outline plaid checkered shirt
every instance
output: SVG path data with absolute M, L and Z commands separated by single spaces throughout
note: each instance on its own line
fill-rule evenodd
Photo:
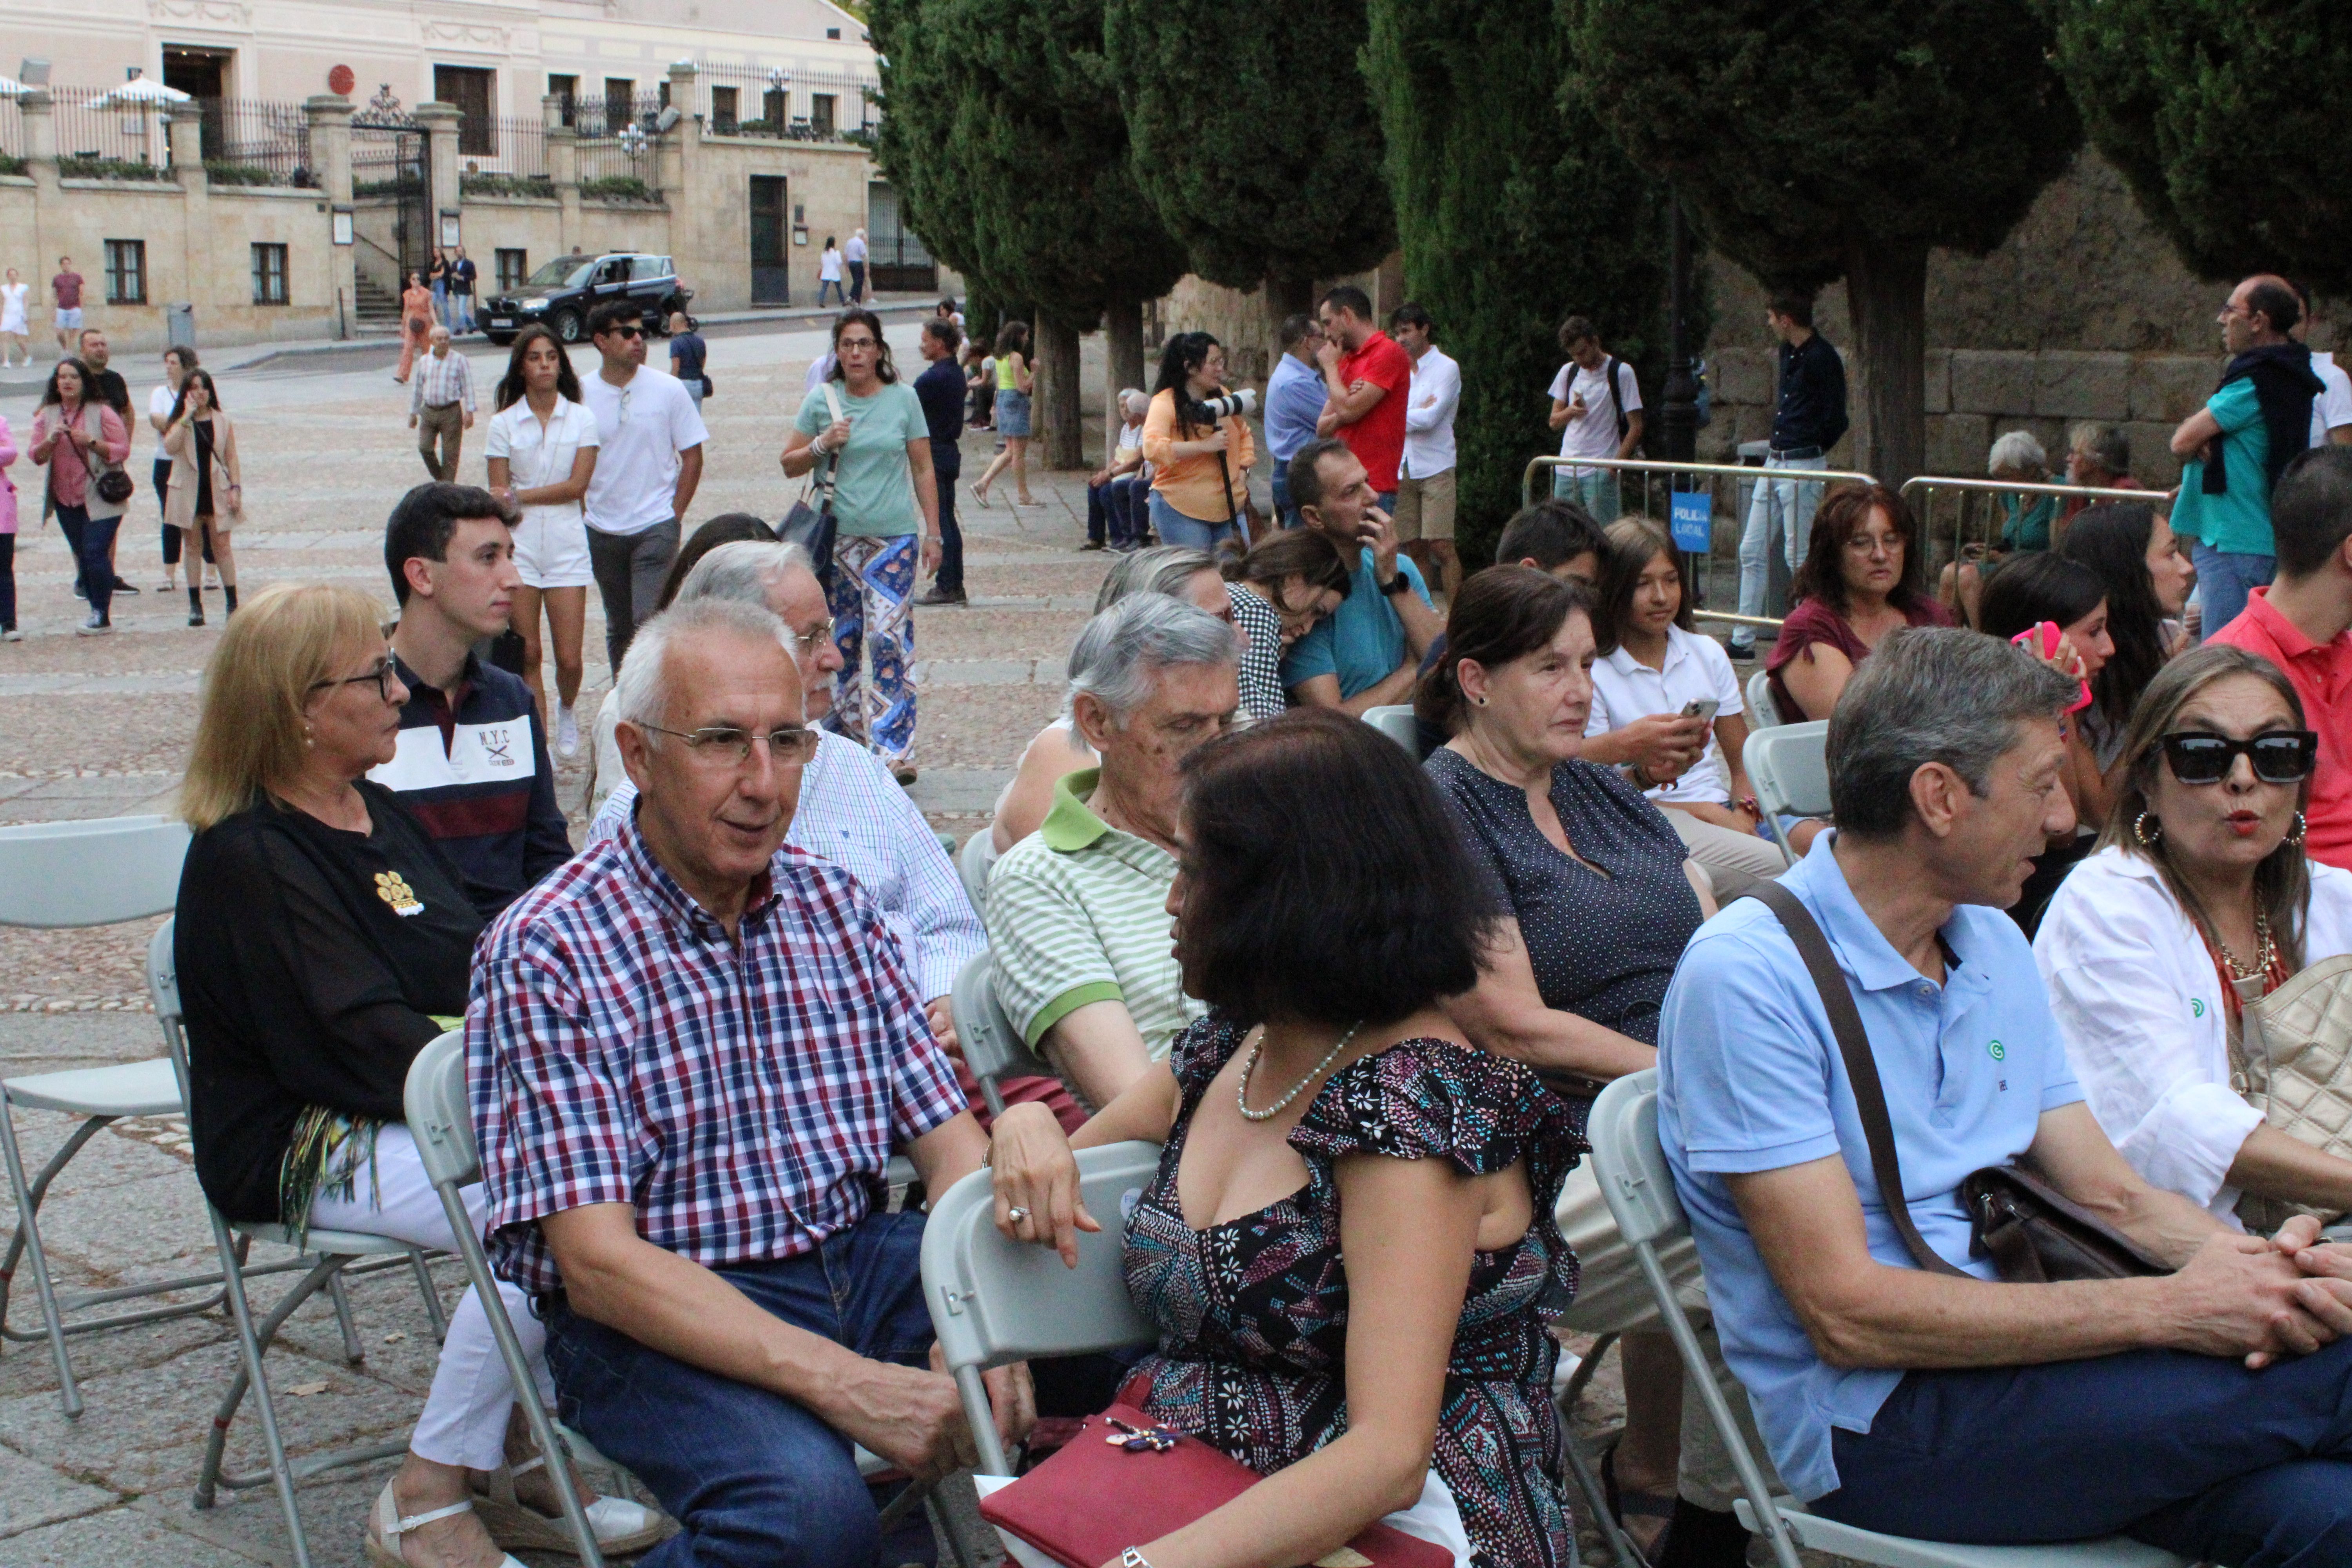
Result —
M 781 848 L 742 916 L 738 943 L 655 861 L 633 820 L 522 895 L 480 940 L 466 1026 L 469 1094 L 489 1205 L 489 1251 L 496 1271 L 535 1293 L 560 1288 L 561 1277 L 537 1222 L 548 1215 L 595 1203 L 630 1203 L 646 1240 L 709 1267 L 795 1257 L 870 1212 L 893 1147 L 923 1136 L 966 1109 L 947 1058 L 932 1037 L 898 942 L 851 875 L 793 848 Z

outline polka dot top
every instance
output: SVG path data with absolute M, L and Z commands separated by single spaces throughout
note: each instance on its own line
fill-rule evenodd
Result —
M 1701 908 L 1683 867 L 1688 851 L 1665 817 L 1613 769 L 1572 760 L 1556 766 L 1549 798 L 1576 852 L 1600 873 L 1554 847 L 1534 823 L 1524 790 L 1486 774 L 1454 750 L 1440 748 L 1424 763 L 1463 829 L 1466 846 L 1507 910 L 1517 919 L 1543 1002 L 1654 1046 L 1660 1012 L 1678 956 L 1702 921 Z

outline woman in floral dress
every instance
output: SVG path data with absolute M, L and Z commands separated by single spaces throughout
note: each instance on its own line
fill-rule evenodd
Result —
M 1301 710 L 1210 742 L 1186 761 L 1182 869 L 1170 898 L 1187 992 L 1212 1005 L 1170 1057 L 1066 1142 L 1048 1112 L 1016 1108 L 997 1122 L 992 1154 L 999 1226 L 1016 1238 L 1054 1247 L 1098 1224 L 1079 1206 L 1070 1149 L 1141 1138 L 1165 1144 L 1158 1172 L 1125 1216 L 1129 1290 L 1160 1329 L 1159 1351 L 1138 1369 L 1145 1412 L 1219 1448 L 1267 1478 L 1226 1505 L 1163 1538 L 1130 1543 L 1153 1568 L 1313 1561 L 1379 1521 L 1453 1549 L 1458 1564 L 1554 1568 L 1570 1562 L 1570 1527 L 1559 1484 L 1560 1431 L 1549 1391 L 1558 1350 L 1542 1325 L 1573 1296 L 1577 1265 L 1552 1220 L 1553 1203 L 1584 1142 L 1567 1108 L 1526 1069 L 1469 1046 L 1438 1005 L 1472 986 L 1492 916 L 1428 778 L 1371 728 L 1327 710 Z M 1303 821 L 1345 822 L 1344 833 L 1300 833 Z

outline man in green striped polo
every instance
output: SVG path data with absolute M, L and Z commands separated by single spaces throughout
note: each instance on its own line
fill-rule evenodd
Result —
M 1238 705 L 1239 632 L 1231 625 L 1172 597 L 1146 592 L 1124 599 L 1087 623 L 1069 658 L 1073 726 L 1101 757 L 1101 766 L 1061 779 L 1042 828 L 1003 856 L 990 875 L 986 910 L 997 995 L 1026 1044 L 1045 1056 L 1084 1100 L 1099 1109 L 1166 1055 L 1175 1036 L 1203 1010 L 1183 993 L 1166 904 L 1175 877 L 1181 763 L 1189 752 L 1233 726 Z

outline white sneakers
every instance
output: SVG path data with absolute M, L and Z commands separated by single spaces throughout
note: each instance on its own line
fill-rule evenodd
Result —
M 110 635 L 114 629 L 110 623 L 94 610 L 82 624 L 76 628 L 76 636 L 95 636 Z
M 578 721 L 573 709 L 567 705 L 559 704 L 557 722 L 556 751 L 559 757 L 567 761 L 573 759 L 579 751 L 580 738 Z

